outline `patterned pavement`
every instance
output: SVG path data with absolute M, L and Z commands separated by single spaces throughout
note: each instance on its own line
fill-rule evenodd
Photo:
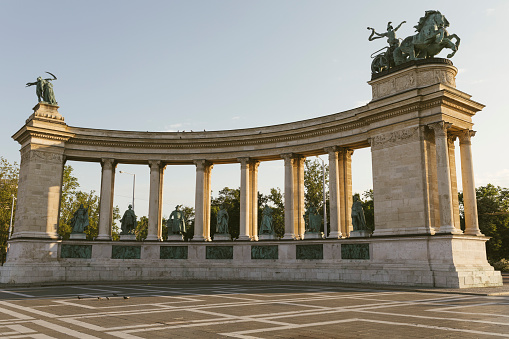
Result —
M 0 288 L 0 338 L 184 338 L 356 338 L 377 336 L 391 338 L 480 338 L 509 337 L 509 295 L 491 296 L 436 292 L 422 292 L 406 290 L 388 290 L 305 283 L 175 282 L 174 283 L 85 285 L 20 288 Z

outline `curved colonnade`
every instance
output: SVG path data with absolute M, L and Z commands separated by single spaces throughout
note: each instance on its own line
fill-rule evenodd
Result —
M 63 166 L 66 160 L 102 162 L 100 214 L 98 240 L 111 240 L 113 196 L 116 163 L 145 164 L 150 167 L 150 185 L 148 241 L 161 241 L 161 215 L 163 172 L 166 166 L 192 164 L 196 165 L 195 230 L 193 241 L 210 241 L 210 193 L 211 171 L 214 164 L 239 163 L 241 172 L 241 201 L 240 240 L 257 240 L 257 170 L 259 162 L 280 159 L 285 162 L 285 234 L 283 240 L 295 240 L 304 238 L 304 205 L 303 164 L 305 157 L 325 154 L 329 156 L 330 238 L 338 239 L 349 234 L 351 197 L 351 157 L 354 149 L 371 146 L 375 211 L 375 237 L 430 236 L 438 232 L 452 236 L 451 243 L 464 236 L 459 226 L 454 140 L 459 137 L 466 223 L 465 235 L 475 246 L 476 254 L 486 240 L 478 229 L 470 141 L 473 115 L 485 107 L 455 88 L 456 69 L 448 60 L 435 59 L 412 64 L 408 67 L 370 80 L 374 99 L 366 105 L 352 110 L 312 119 L 279 125 L 227 131 L 193 132 L 138 132 L 99 130 L 67 126 L 54 105 L 38 104 L 26 124 L 12 137 L 21 144 L 20 182 L 14 239 L 55 239 L 57 235 L 58 215 Z M 380 252 L 373 242 L 373 259 L 383 262 L 390 252 L 387 248 Z M 485 257 L 479 259 L 479 266 L 487 270 Z M 446 286 L 463 283 L 447 282 Z

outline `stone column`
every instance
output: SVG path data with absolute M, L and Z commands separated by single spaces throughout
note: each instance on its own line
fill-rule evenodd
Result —
M 111 236 L 113 219 L 113 207 L 114 185 L 116 163 L 115 163 L 114 159 L 102 159 L 101 163 L 102 167 L 101 186 L 99 220 L 97 240 L 111 240 Z
M 196 178 L 195 201 L 195 224 L 193 241 L 210 241 L 210 207 L 211 191 L 210 185 L 212 164 L 205 160 L 195 160 L 194 162 L 196 166 Z
M 305 224 L 304 215 L 305 211 L 304 198 L 304 167 L 305 157 L 299 155 L 295 155 L 294 164 L 294 214 L 295 234 L 298 235 L 299 239 L 304 239 L 305 229 Z
M 211 221 L 210 223 L 211 213 L 211 172 L 213 168 L 213 164 L 208 162 L 207 163 L 205 169 L 205 183 L 206 181 L 205 190 L 205 200 L 204 204 L 205 208 L 204 214 L 205 216 L 204 231 L 204 235 L 205 241 L 211 241 L 210 232 L 210 227 Z
M 462 175 L 463 194 L 464 202 L 465 228 L 465 234 L 483 236 L 479 228 L 478 219 L 476 197 L 471 147 L 471 137 L 475 136 L 476 131 L 464 130 L 459 134 L 460 142 L 461 167 Z
M 162 241 L 162 226 L 161 224 L 162 208 L 163 175 L 165 166 L 161 164 L 161 161 L 149 161 L 150 171 L 149 215 L 148 222 L 148 232 L 146 241 Z
M 435 142 L 437 166 L 437 176 L 439 200 L 440 224 L 440 233 L 460 234 L 462 231 L 454 227 L 453 220 L 453 215 L 452 192 L 451 185 L 449 157 L 447 137 L 447 129 L 451 127 L 452 124 L 441 121 L 427 125 L 434 130 L 435 136 Z
M 340 199 L 340 223 L 341 227 L 340 230 L 343 236 L 349 236 L 350 231 L 352 230 L 351 213 L 351 208 L 353 203 L 352 188 L 351 156 L 352 156 L 354 151 L 351 149 L 343 148 L 339 150 L 338 156 L 339 180 L 339 188 L 341 197 Z
M 252 240 L 257 241 L 258 239 L 258 169 L 260 162 L 255 160 L 251 160 L 249 179 L 250 177 L 250 190 L 251 196 L 250 201 L 251 209 L 250 213 L 251 217 L 250 226 L 250 234 Z
M 281 155 L 284 160 L 285 172 L 285 185 L 284 198 L 285 204 L 284 209 L 285 231 L 284 235 L 283 240 L 295 240 L 296 236 L 294 226 L 294 173 L 293 166 L 294 160 L 291 153 Z
M 460 223 L 459 204 L 457 182 L 457 178 L 455 156 L 455 145 L 456 135 L 448 135 L 448 146 L 449 160 L 451 183 L 452 200 L 453 212 L 453 224 L 455 228 L 460 229 Z
M 241 174 L 240 197 L 240 219 L 239 240 L 251 240 L 250 227 L 250 214 L 251 210 L 250 199 L 250 169 L 251 165 L 250 163 L 250 159 L 246 157 L 247 158 L 238 158 L 238 160 L 241 164 Z
M 329 213 L 330 217 L 330 232 L 328 238 L 332 238 L 337 239 L 342 237 L 341 226 L 341 202 L 339 186 L 339 179 L 338 156 L 338 147 L 329 147 L 324 150 L 328 152 L 329 160 L 329 195 L 330 209 Z

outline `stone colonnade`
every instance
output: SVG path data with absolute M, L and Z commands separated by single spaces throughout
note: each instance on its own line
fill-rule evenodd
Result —
M 352 149 L 334 146 L 325 148 L 324 152 L 328 152 L 329 160 L 329 173 L 331 180 L 329 187 L 330 197 L 330 212 L 331 217 L 329 238 L 339 239 L 348 235 L 351 229 L 351 220 L 350 211 L 352 202 L 351 157 L 353 153 Z M 304 205 L 304 166 L 305 156 L 291 153 L 281 155 L 285 163 L 285 232 L 283 240 L 301 240 L 305 238 Z M 258 168 L 261 162 L 246 157 L 239 158 L 241 175 L 240 190 L 240 227 L 239 240 L 258 241 Z M 206 160 L 195 160 L 196 172 L 195 211 L 195 223 L 193 241 L 210 241 L 211 176 L 213 164 Z M 148 231 L 146 241 L 162 241 L 162 196 L 164 171 L 166 167 L 162 161 L 154 161 L 149 161 L 150 177 Z M 102 159 L 101 191 L 100 202 L 99 234 L 96 240 L 111 240 L 112 229 L 113 201 L 116 161 L 112 159 Z

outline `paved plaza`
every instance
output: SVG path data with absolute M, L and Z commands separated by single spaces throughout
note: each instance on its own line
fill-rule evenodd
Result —
M 0 338 L 70 338 L 215 338 L 222 337 L 245 338 L 350 338 L 374 336 L 390 338 L 468 338 L 509 337 L 509 294 L 503 293 L 496 295 L 467 294 L 463 291 L 432 290 L 428 291 L 382 289 L 321 284 L 273 282 L 261 283 L 231 282 L 169 282 L 155 283 L 50 286 L 23 288 L 5 287 L 0 290 Z M 503 292 L 508 289 L 498 288 Z

